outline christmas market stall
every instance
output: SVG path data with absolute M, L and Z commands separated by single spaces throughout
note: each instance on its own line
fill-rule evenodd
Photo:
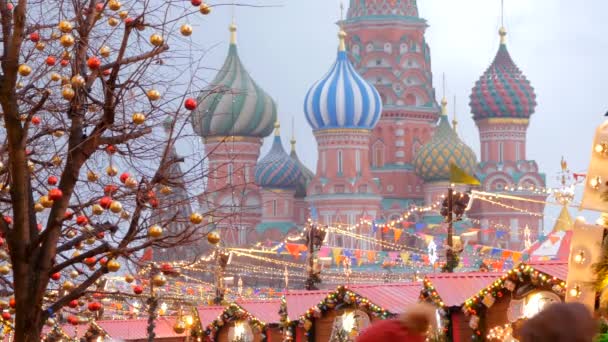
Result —
M 264 303 L 260 302 L 256 303 L 231 303 L 203 330 L 203 340 L 209 341 L 228 342 L 255 342 L 268 341 L 268 330 L 271 326 L 275 326 L 278 332 L 279 316 L 278 312 L 280 304 L 277 300 Z M 254 312 L 263 314 L 259 318 L 244 308 L 244 306 L 252 308 Z M 262 319 L 271 319 L 271 322 L 267 322 Z M 270 333 L 271 337 L 276 334 Z
M 408 305 L 418 301 L 421 287 L 421 283 L 405 283 L 401 284 L 362 285 L 350 287 L 340 286 L 334 291 L 326 295 L 324 299 L 304 312 L 299 318 L 299 324 L 296 330 L 296 341 L 351 341 L 363 330 L 376 320 L 387 319 L 405 311 Z
M 460 273 L 433 275 L 426 277 L 421 297 L 436 304 L 441 310 L 444 331 L 454 342 L 475 340 L 484 341 L 498 341 L 509 340 L 523 321 L 541 311 L 545 305 L 555 302 L 563 302 L 565 293 L 565 281 L 567 274 L 567 264 L 559 261 L 523 263 L 504 273 Z
M 522 263 L 497 279 L 492 284 L 481 290 L 475 295 L 465 301 L 463 311 L 469 318 L 470 331 L 474 340 L 495 341 L 502 341 L 511 338 L 525 320 L 535 315 L 541 311 L 549 304 L 564 301 L 565 295 L 565 281 L 568 271 L 568 263 L 557 261 L 524 264 Z
M 491 284 L 503 274 L 501 273 L 479 272 L 471 272 L 469 273 L 443 273 L 428 275 L 423 282 L 423 288 L 420 294 L 420 300 L 431 302 L 437 306 L 439 315 L 442 318 L 439 323 L 439 328 L 446 334 L 448 338 L 455 342 L 468 341 L 471 331 L 467 324 L 465 316 L 462 310 L 462 306 L 466 300 Z

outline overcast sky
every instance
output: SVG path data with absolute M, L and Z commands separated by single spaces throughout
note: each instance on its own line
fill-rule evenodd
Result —
M 587 170 L 593 133 L 608 108 L 607 96 L 608 88 L 608 29 L 605 22 L 608 4 L 605 0 L 505 0 L 505 25 L 507 29 L 508 48 L 515 62 L 535 87 L 538 103 L 528 131 L 527 158 L 536 160 L 546 174 L 549 185 L 554 185 L 561 155 L 565 156 L 574 172 Z M 273 97 L 278 105 L 284 145 L 288 149 L 292 117 L 295 118 L 298 155 L 314 171 L 317 157 L 316 143 L 303 112 L 303 100 L 309 87 L 326 73 L 335 59 L 337 43 L 335 22 L 340 18 L 339 0 L 265 0 L 253 1 L 239 0 L 240 4 L 277 5 L 273 8 L 236 8 L 239 51 L 243 63 L 257 83 Z M 450 112 L 456 95 L 461 137 L 479 154 L 479 136 L 468 105 L 471 88 L 493 59 L 499 44 L 497 31 L 500 26 L 500 0 L 418 0 L 419 12 L 429 23 L 425 38 L 430 46 L 434 85 L 441 96 L 441 75 L 445 72 Z M 214 7 L 214 11 L 195 30 L 193 38 L 200 46 L 213 47 L 205 56 L 207 66 L 212 69 L 220 68 L 228 49 L 228 27 L 232 13 L 230 6 Z M 270 142 L 266 141 L 262 154 L 269 149 Z

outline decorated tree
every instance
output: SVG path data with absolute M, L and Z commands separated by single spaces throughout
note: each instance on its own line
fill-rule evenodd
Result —
M 195 22 L 211 11 L 210 6 L 200 0 L 130 0 L 16 1 L 0 0 L 2 55 L 0 81 L 0 103 L 3 121 L 0 137 L 4 140 L 0 151 L 1 215 L 0 285 L 11 309 L 2 314 L 1 323 L 12 328 L 16 341 L 38 341 L 44 324 L 66 306 L 99 289 L 103 276 L 140 260 L 140 250 L 184 245 L 200 240 L 210 230 L 205 217 L 213 208 L 185 217 L 171 208 L 190 204 L 190 198 L 182 198 L 181 205 L 165 199 L 177 185 L 187 190 L 202 189 L 209 170 L 205 170 L 204 156 L 199 156 L 179 178 L 171 172 L 173 165 L 185 161 L 174 153 L 176 144 L 189 139 L 189 113 L 197 106 L 193 93 L 203 86 L 194 82 L 200 57 L 188 38 L 194 31 L 187 21 Z M 93 298 L 84 310 L 101 311 L 103 306 Z

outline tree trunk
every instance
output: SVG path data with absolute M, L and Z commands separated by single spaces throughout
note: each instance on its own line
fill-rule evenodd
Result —
M 41 309 L 42 302 L 37 300 L 40 296 L 34 294 L 30 289 L 17 287 L 15 289 L 15 298 L 17 305 L 15 320 L 14 342 L 32 342 L 41 340 L 42 329 L 44 325 L 44 314 Z

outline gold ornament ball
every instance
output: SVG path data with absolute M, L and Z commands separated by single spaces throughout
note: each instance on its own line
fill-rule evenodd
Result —
M 110 211 L 112 211 L 114 213 L 120 213 L 122 210 L 122 204 L 118 201 L 112 201 L 110 205 Z
M 163 186 L 160 190 L 161 194 L 166 195 L 168 195 L 172 193 L 173 191 L 171 187 L 167 186 Z
M 134 124 L 139 125 L 143 124 L 144 123 L 146 118 L 144 114 L 142 113 L 134 113 L 132 116 L 132 120 Z
M 63 47 L 71 47 L 74 43 L 74 37 L 70 34 L 66 34 L 61 37 L 60 42 Z
M 163 233 L 163 228 L 158 225 L 154 225 L 150 227 L 148 231 L 148 236 L 151 238 L 157 238 L 161 237 Z
M 207 239 L 210 244 L 215 245 L 219 243 L 220 241 L 220 236 L 218 232 L 217 231 L 213 231 L 207 234 Z
M 132 275 L 128 274 L 126 275 L 125 276 L 125 281 L 128 283 L 132 283 L 134 281 L 134 277 Z
M 211 8 L 208 4 L 202 3 L 199 8 L 200 12 L 204 15 L 206 15 L 210 14 L 211 10 Z
M 68 291 L 74 288 L 75 287 L 73 283 L 70 281 L 66 281 L 62 284 L 62 288 L 67 291 Z
M 147 92 L 147 97 L 152 101 L 156 101 L 160 99 L 161 95 L 159 91 L 154 89 L 152 89 Z
M 119 12 L 119 17 L 122 19 L 126 19 L 128 16 L 128 11 L 124 10 Z
M 117 11 L 121 8 L 121 4 L 120 2 L 115 0 L 111 0 L 110 2 L 109 0 L 108 7 L 113 11 Z
M 75 95 L 75 91 L 71 88 L 73 87 L 65 86 L 64 86 L 62 90 L 62 95 L 64 99 L 69 100 L 73 99 Z
M 34 172 L 35 168 L 35 166 L 33 162 L 29 161 L 27 163 L 28 169 L 30 172 Z
M 183 24 L 180 29 L 181 34 L 184 36 L 189 36 L 192 34 L 193 30 L 192 26 L 191 26 L 187 24 Z
M 113 177 L 117 175 L 118 171 L 117 167 L 111 165 L 106 168 L 106 174 L 111 177 Z
M 53 203 L 53 199 L 52 201 L 48 196 L 44 195 L 40 197 L 39 201 L 42 205 L 44 208 L 48 208 L 52 207 Z
M 186 330 L 186 323 L 181 320 L 177 320 L 174 326 L 173 327 L 174 332 L 177 334 L 183 334 Z
M 92 211 L 94 215 L 99 215 L 103 214 L 104 210 L 99 204 L 94 204 L 92 207 Z
M 61 32 L 66 33 L 71 32 L 73 28 L 72 24 L 68 21 L 64 20 L 60 22 L 58 27 Z
M 60 166 L 62 163 L 62 158 L 60 156 L 56 155 L 54 156 L 53 156 L 51 161 L 54 166 Z
M 57 138 L 61 138 L 64 134 L 64 131 L 60 130 L 57 130 L 53 132 L 53 136 Z
M 60 36 L 61 36 L 59 32 L 53 31 L 51 34 L 51 39 L 55 40 L 60 38 Z
M 125 182 L 125 186 L 129 188 L 135 188 L 137 185 L 138 184 L 136 179 L 132 177 L 129 177 Z
M 193 224 L 198 224 L 202 223 L 203 219 L 203 217 L 201 214 L 197 213 L 192 213 L 190 216 L 190 222 Z
M 6 265 L 1 265 L 0 268 L 0 274 L 4 275 L 8 275 L 11 271 L 11 270 L 10 266 Z
M 50 77 L 51 81 L 52 81 L 56 82 L 61 80 L 61 75 L 55 72 L 54 72 L 52 73 L 51 73 Z
M 163 286 L 166 284 L 167 280 L 165 276 L 159 273 L 154 276 L 153 275 L 152 281 L 155 287 L 156 286 Z
M 45 208 L 41 203 L 36 203 L 34 206 L 35 211 L 38 212 L 42 212 Z
M 96 238 L 94 237 L 90 237 L 86 239 L 85 242 L 88 245 L 92 245 L 96 242 Z
M 45 49 L 46 45 L 45 43 L 41 42 L 37 42 L 35 46 L 35 48 L 39 51 L 43 51 Z
M 129 219 L 130 217 L 130 213 L 128 211 L 124 210 L 123 210 L 120 215 L 121 218 L 125 220 Z
M 113 259 L 112 259 L 108 261 L 106 265 L 109 271 L 112 272 L 116 272 L 120 269 L 121 265 L 117 260 Z
M 71 78 L 71 83 L 73 87 L 80 87 L 84 85 L 86 81 L 85 81 L 84 77 L 78 74 Z
M 158 34 L 153 34 L 150 38 L 150 43 L 155 46 L 160 46 L 163 44 L 164 40 L 162 36 Z
M 110 56 L 111 51 L 110 47 L 106 46 L 102 46 L 100 50 L 100 54 L 101 56 L 106 58 Z
M 79 272 L 75 270 L 72 270 L 70 273 L 70 277 L 73 279 L 77 278 L 79 276 Z
M 112 17 L 108 19 L 108 22 L 109 26 L 113 27 L 117 26 L 120 22 L 119 20 L 113 17 Z
M 88 171 L 87 174 L 87 180 L 90 182 L 94 182 L 98 180 L 99 178 L 99 177 L 96 173 L 92 171 Z
M 6 251 L 2 250 L 0 250 L 0 260 L 8 260 L 9 256 Z
M 21 64 L 18 68 L 18 72 L 20 75 L 25 77 L 26 76 L 30 75 L 30 74 L 32 71 L 31 67 L 25 64 Z
M 71 52 L 66 50 L 62 52 L 62 54 L 61 58 L 64 59 L 70 59 L 71 57 Z

